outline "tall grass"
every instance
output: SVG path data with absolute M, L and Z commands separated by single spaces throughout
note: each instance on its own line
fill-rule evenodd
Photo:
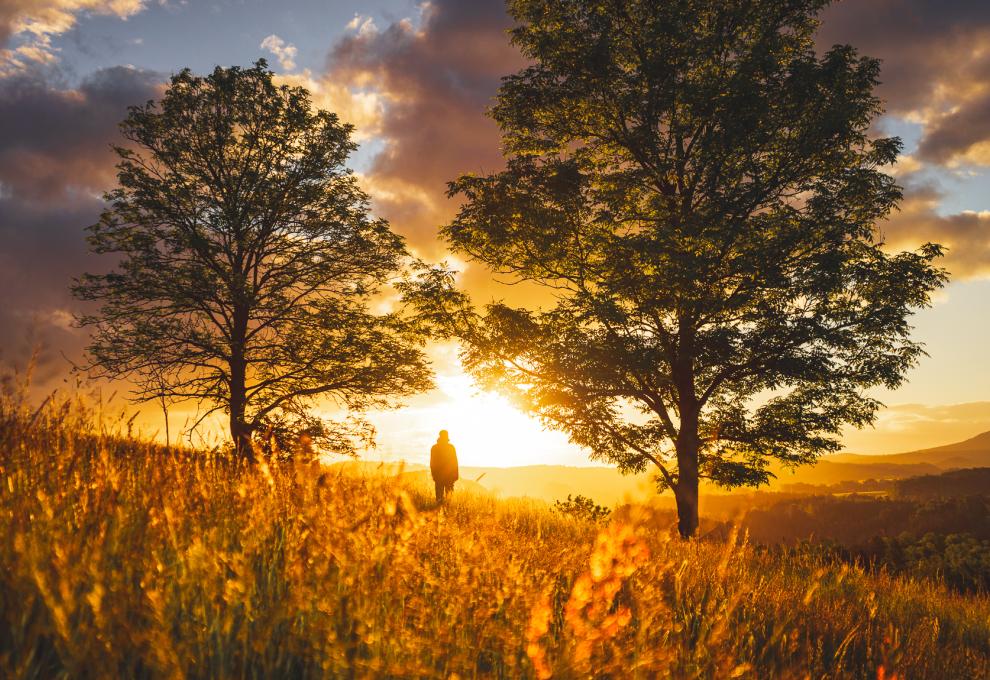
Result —
M 808 556 L 779 557 L 752 549 L 740 540 L 683 542 L 671 536 L 668 514 L 645 507 L 620 509 L 606 526 L 570 518 L 535 504 L 459 495 L 437 509 L 423 490 L 386 476 L 354 477 L 312 465 L 237 465 L 191 451 L 171 450 L 98 432 L 83 409 L 68 402 L 32 412 L 16 399 L 1 398 L 0 420 L 0 675 L 11 678 L 86 677 L 408 677 L 990 678 L 990 602 L 958 596 L 930 584 L 873 575 Z

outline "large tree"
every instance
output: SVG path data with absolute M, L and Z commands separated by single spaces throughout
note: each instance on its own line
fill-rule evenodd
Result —
M 136 399 L 195 400 L 203 405 L 202 416 L 225 410 L 237 452 L 252 457 L 251 439 L 260 434 L 300 430 L 325 446 L 346 451 L 356 443 L 352 435 L 369 432 L 367 426 L 326 425 L 306 410 L 320 396 L 356 413 L 431 386 L 431 375 L 423 354 L 420 328 L 398 313 L 374 314 L 371 309 L 382 304 L 382 288 L 396 277 L 409 259 L 403 242 L 383 220 L 370 217 L 368 200 L 344 162 L 356 146 L 350 139 L 352 129 L 330 112 L 313 109 L 306 89 L 275 84 L 264 60 L 249 68 L 218 68 L 205 78 L 185 70 L 174 76 L 160 100 L 132 107 L 120 127 L 128 144 L 116 148 L 119 187 L 105 195 L 109 206 L 87 237 L 94 252 L 114 256 L 120 264 L 108 274 L 86 274 L 73 289 L 80 298 L 100 302 L 99 311 L 79 320 L 93 329 L 89 367 L 99 375 L 130 380 Z
M 476 313 L 443 271 L 433 271 L 411 295 L 464 343 L 466 366 L 487 385 L 514 394 L 520 403 L 600 458 L 633 472 L 655 466 L 661 486 L 674 489 L 683 536 L 697 531 L 699 478 L 727 486 L 765 483 L 773 460 L 794 466 L 836 449 L 842 426 L 870 424 L 879 406 L 869 387 L 896 388 L 924 350 L 909 337 L 908 318 L 945 279 L 933 263 L 941 249 L 929 243 L 915 252 L 888 253 L 877 225 L 897 205 L 901 190 L 883 170 L 896 160 L 901 141 L 869 134 L 882 105 L 874 95 L 880 64 L 843 45 L 816 54 L 814 36 L 823 0 L 510 0 L 508 9 L 517 22 L 511 38 L 532 64 L 504 80 L 492 113 L 502 130 L 508 168 L 491 176 L 464 176 L 451 184 L 451 194 L 465 201 L 457 218 L 442 230 L 454 249 L 504 276 L 545 289 L 544 305 L 519 309 L 497 302 Z

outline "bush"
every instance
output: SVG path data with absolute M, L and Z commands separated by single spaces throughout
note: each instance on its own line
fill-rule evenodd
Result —
M 611 510 L 603 506 L 596 504 L 592 499 L 579 494 L 573 497 L 569 494 L 565 501 L 555 501 L 553 508 L 557 512 L 577 518 L 593 522 L 601 522 L 606 520 L 611 513 Z

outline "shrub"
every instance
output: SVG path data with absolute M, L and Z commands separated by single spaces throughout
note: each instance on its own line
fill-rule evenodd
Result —
M 611 512 L 611 510 L 603 506 L 596 504 L 592 499 L 579 494 L 575 496 L 569 494 L 565 501 L 556 500 L 552 508 L 557 512 L 577 518 L 587 520 L 593 522 L 601 522 L 607 519 Z

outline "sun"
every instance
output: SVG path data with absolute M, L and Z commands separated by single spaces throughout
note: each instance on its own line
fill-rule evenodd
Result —
M 537 420 L 526 415 L 499 394 L 478 390 L 467 375 L 438 377 L 438 387 L 450 399 L 436 414 L 437 423 L 446 420 L 451 439 L 457 443 L 462 464 L 506 467 L 544 463 L 546 454 L 572 447 L 562 433 L 547 430 Z
M 570 443 L 563 433 L 548 430 L 537 420 L 517 409 L 504 396 L 477 389 L 466 374 L 437 375 L 437 391 L 428 405 L 408 407 L 394 412 L 377 414 L 374 419 L 379 433 L 378 453 L 381 458 L 421 463 L 428 460 L 429 451 L 440 429 L 448 430 L 452 442 L 457 449 L 460 466 L 506 467 L 545 464 L 587 465 L 587 458 L 580 448 Z

